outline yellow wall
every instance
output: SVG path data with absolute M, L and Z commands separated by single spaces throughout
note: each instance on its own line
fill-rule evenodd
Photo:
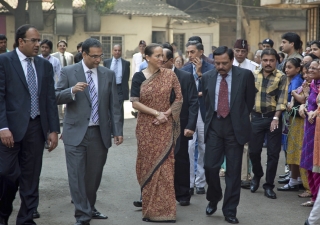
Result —
M 219 46 L 219 24 L 217 23 L 205 24 L 207 23 L 191 23 L 179 24 L 175 23 L 173 26 L 173 32 L 176 33 L 185 33 L 186 43 L 188 39 L 188 38 L 196 35 L 202 37 L 204 46 L 204 51 L 206 55 L 210 54 L 211 52 L 211 47 L 212 45 L 217 46 Z M 205 40 L 209 40 L 209 43 L 205 41 Z

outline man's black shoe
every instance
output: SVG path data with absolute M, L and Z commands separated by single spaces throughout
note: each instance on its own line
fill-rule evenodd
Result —
M 260 182 L 260 178 L 259 178 L 255 176 L 254 176 L 252 180 L 251 179 L 250 189 L 253 194 L 259 187 Z
M 40 217 L 40 215 L 38 211 L 36 210 L 34 210 L 32 217 L 33 215 L 33 219 L 41 218 Z
M 93 208 L 92 213 L 92 219 L 108 219 L 108 216 L 106 216 L 98 211 L 97 209 Z
M 190 201 L 181 201 L 178 203 L 182 206 L 189 206 L 190 205 Z
M 251 181 L 247 180 L 248 181 L 241 180 L 241 188 L 248 189 L 250 189 L 251 183 Z
M 234 224 L 238 224 L 239 222 L 237 218 L 232 216 L 225 216 L 225 221 L 227 221 L 229 223 Z
M 265 189 L 264 195 L 269 198 L 272 199 L 276 199 L 277 197 L 276 198 L 276 194 L 272 189 L 266 188 L 268 189 Z
M 295 185 L 291 186 L 288 184 L 286 184 L 286 185 L 282 187 L 278 187 L 277 190 L 280 191 L 299 191 L 300 189 L 299 185 Z
M 216 212 L 217 208 L 217 205 L 218 203 L 209 202 L 206 208 L 206 215 L 211 215 Z
M 140 201 L 134 201 L 133 204 L 135 207 L 142 207 L 142 200 L 138 200 Z

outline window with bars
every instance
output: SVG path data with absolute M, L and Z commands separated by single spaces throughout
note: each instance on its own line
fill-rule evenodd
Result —
M 185 43 L 186 45 L 185 38 L 185 34 L 173 34 L 173 39 L 174 41 L 177 45 L 179 50 L 181 50 L 182 54 L 185 54 Z
M 54 38 L 53 34 L 42 34 L 41 39 L 42 40 L 46 39 L 51 41 L 54 42 L 53 38 L 54 40 Z
M 110 35 L 112 36 L 91 36 L 91 38 L 94 38 L 100 41 L 101 42 L 104 56 L 105 59 L 113 57 L 112 56 L 112 49 L 114 45 L 119 44 L 122 46 L 123 46 L 123 37 L 121 36 L 114 36 Z

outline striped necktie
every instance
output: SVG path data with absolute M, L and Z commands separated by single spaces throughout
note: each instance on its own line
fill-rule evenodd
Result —
M 92 121 L 94 124 L 98 124 L 99 120 L 98 109 L 98 97 L 95 85 L 93 81 L 92 74 L 93 72 L 90 70 L 87 71 L 88 76 L 88 80 L 89 90 L 92 106 L 91 113 Z
M 39 101 L 37 92 L 38 92 L 37 84 L 36 79 L 36 75 L 33 67 L 31 62 L 32 58 L 28 58 L 24 59 L 27 61 L 27 82 L 31 99 L 31 109 L 30 116 L 33 120 L 38 114 L 39 110 Z

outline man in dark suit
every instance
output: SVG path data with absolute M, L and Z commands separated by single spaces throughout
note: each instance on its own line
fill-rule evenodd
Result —
M 193 74 L 195 83 L 197 87 L 198 93 L 198 99 L 200 107 L 198 114 L 196 128 L 195 132 L 193 135 L 193 139 L 189 141 L 189 145 L 190 169 L 190 193 L 193 194 L 194 190 L 194 186 L 196 186 L 196 194 L 205 194 L 205 188 L 204 188 L 206 184 L 205 180 L 204 163 L 203 159 L 205 151 L 204 136 L 205 107 L 202 95 L 201 80 L 202 74 L 210 70 L 214 69 L 213 65 L 208 63 L 202 59 L 203 51 L 203 46 L 201 42 L 195 41 L 190 41 L 186 44 L 187 50 L 187 54 L 191 63 L 181 68 L 181 70 L 188 72 Z M 194 168 L 194 162 L 195 148 L 196 140 L 198 143 L 198 151 L 197 168 L 197 172 L 195 175 Z
M 241 167 L 244 144 L 249 141 L 251 128 L 249 115 L 253 108 L 256 89 L 255 90 L 254 77 L 251 71 L 233 66 L 232 65 L 234 57 L 233 51 L 225 46 L 223 46 L 216 49 L 214 53 L 214 57 L 216 69 L 203 74 L 202 83 L 203 96 L 206 108 L 205 127 L 205 139 L 206 147 L 204 161 L 205 167 L 206 180 L 208 184 L 207 197 L 209 203 L 206 209 L 206 215 L 212 215 L 217 209 L 217 205 L 223 196 L 220 181 L 219 172 L 225 156 L 226 158 L 226 176 L 225 174 L 226 187 L 223 206 L 222 210 L 226 221 L 230 223 L 240 223 L 236 217 L 237 209 L 240 199 Z
M 198 115 L 199 106 L 198 99 L 198 92 L 195 85 L 194 78 L 192 74 L 178 69 L 174 67 L 173 60 L 173 51 L 172 46 L 168 44 L 163 44 L 163 61 L 164 59 L 163 68 L 173 69 L 179 80 L 183 97 L 183 103 L 180 115 L 180 124 L 181 130 L 180 135 L 176 143 L 175 150 L 175 178 L 174 182 L 175 188 L 176 199 L 180 204 L 182 206 L 186 206 L 190 204 L 190 200 L 191 196 L 189 191 L 190 187 L 190 163 L 188 149 L 188 142 L 192 139 L 196 126 Z M 173 102 L 175 98 L 174 91 L 171 96 L 171 102 Z
M 19 186 L 21 205 L 17 218 L 16 224 L 35 224 L 32 217 L 34 211 L 37 207 L 39 202 L 39 196 L 38 191 L 44 145 L 47 139 L 50 152 L 58 145 L 58 134 L 60 131 L 59 120 L 54 91 L 53 68 L 49 61 L 37 56 L 40 45 L 40 35 L 36 28 L 30 25 L 23 25 L 17 29 L 15 37 L 15 43 L 17 48 L 11 52 L 0 55 L 0 136 L 1 140 L 0 145 L 0 175 L 1 179 L 0 194 L 0 225 L 7 225 L 9 217 L 12 211 L 12 204 Z
M 125 60 L 121 57 L 122 49 L 121 45 L 117 44 L 115 45 L 114 45 L 112 53 L 113 57 L 109 59 L 104 60 L 103 65 L 108 68 L 114 71 L 115 75 L 118 93 L 119 102 L 121 107 L 122 119 L 123 121 L 124 114 L 124 110 L 123 106 L 124 100 L 128 100 L 129 98 L 129 84 L 128 84 L 130 73 L 130 62 Z
M 77 221 L 74 225 L 89 225 L 90 219 L 107 219 L 108 217 L 99 212 L 95 207 L 97 193 L 101 180 L 103 169 L 106 162 L 108 150 L 111 146 L 111 124 L 112 124 L 115 145 L 121 144 L 123 139 L 122 134 L 123 124 L 118 97 L 115 75 L 113 71 L 99 65 L 103 56 L 101 43 L 97 39 L 89 38 L 83 42 L 82 47 L 83 60 L 76 64 L 69 66 L 63 68 L 58 82 L 56 86 L 56 96 L 58 104 L 67 104 L 63 127 L 63 139 L 65 147 L 69 184 L 70 191 L 75 208 L 75 217 Z

